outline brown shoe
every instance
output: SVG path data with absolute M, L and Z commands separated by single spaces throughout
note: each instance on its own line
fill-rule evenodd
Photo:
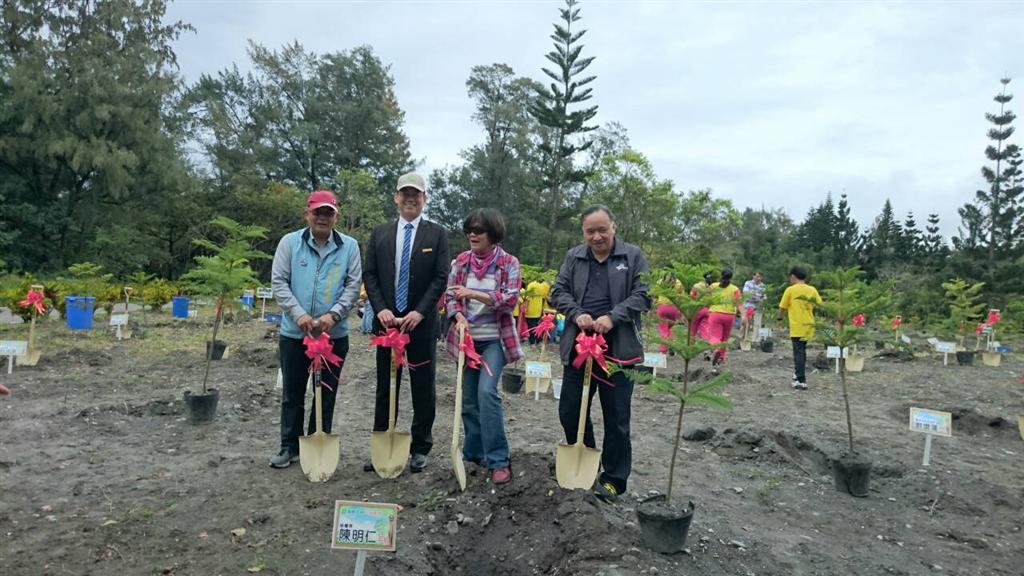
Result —
M 505 467 L 501 468 L 495 469 L 491 471 L 491 480 L 493 484 L 501 484 L 508 483 L 512 478 L 511 471 L 509 467 Z

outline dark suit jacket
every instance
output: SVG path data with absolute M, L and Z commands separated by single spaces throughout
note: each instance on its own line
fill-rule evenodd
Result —
M 436 305 L 447 286 L 450 263 L 447 231 L 440 226 L 423 218 L 418 226 L 410 257 L 410 272 L 408 298 L 409 310 L 416 310 L 423 316 L 423 320 L 411 334 L 411 338 L 433 338 L 438 315 Z M 368 297 L 375 314 L 381 310 L 388 309 L 399 316 L 395 306 L 395 285 L 397 274 L 395 266 L 398 218 L 388 223 L 375 227 L 367 244 L 367 249 L 363 264 L 363 280 Z M 374 320 L 374 331 L 379 333 L 382 328 L 375 315 Z

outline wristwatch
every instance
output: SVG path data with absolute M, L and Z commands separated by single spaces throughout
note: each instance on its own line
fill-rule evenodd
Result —
M 342 316 L 336 311 L 331 310 L 329 313 L 333 320 L 336 325 L 341 320 Z

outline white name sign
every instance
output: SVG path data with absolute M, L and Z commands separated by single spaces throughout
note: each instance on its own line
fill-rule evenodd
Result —
M 935 346 L 937 352 L 945 354 L 954 353 L 956 352 L 956 342 L 939 342 L 935 344 Z
M 758 336 L 762 337 L 770 337 L 772 332 L 770 328 L 759 328 L 758 331 Z
M 840 347 L 836 346 L 828 346 L 826 352 L 826 357 L 830 359 L 839 359 L 841 356 Z M 848 357 L 849 348 L 845 348 L 847 349 L 843 350 L 842 357 Z
M 951 424 L 952 420 L 951 413 L 926 409 L 911 407 L 909 411 L 909 427 L 912 431 L 948 437 L 951 437 Z
M 263 299 L 268 299 L 273 298 L 273 292 L 271 288 L 262 288 L 256 288 L 256 297 Z
M 645 352 L 643 365 L 652 368 L 659 368 L 663 369 L 667 368 L 667 356 L 665 353 L 655 352 Z
M 527 361 L 525 369 L 525 377 L 542 378 L 551 378 L 551 363 L 546 362 Z
M 27 354 L 27 341 L 0 341 L 0 356 L 21 356 Z
M 248 298 L 253 298 L 256 292 L 252 289 L 246 289 L 248 290 L 243 290 L 242 296 Z
M 109 323 L 110 326 L 124 326 L 128 324 L 129 316 L 128 314 L 114 314 L 110 316 Z

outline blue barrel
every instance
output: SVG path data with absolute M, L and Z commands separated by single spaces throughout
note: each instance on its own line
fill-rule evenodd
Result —
M 190 298 L 186 297 L 177 296 L 172 298 L 172 317 L 177 318 L 188 318 Z
M 239 298 L 245 309 L 250 310 L 253 308 L 255 299 L 254 296 L 243 296 Z
M 65 296 L 66 308 L 66 324 L 69 329 L 74 330 L 91 330 L 93 325 L 94 297 L 90 296 Z

